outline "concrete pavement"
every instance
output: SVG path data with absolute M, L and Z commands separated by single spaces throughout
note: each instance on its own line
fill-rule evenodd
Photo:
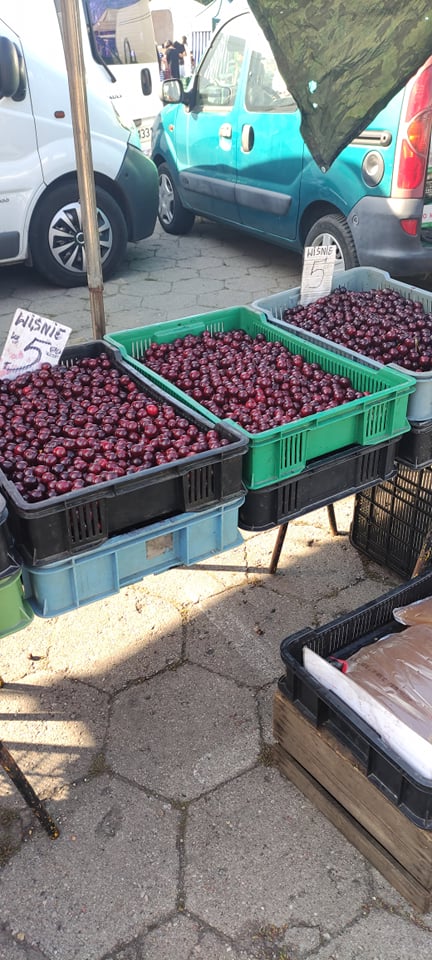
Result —
M 340 536 L 331 536 L 325 509 L 291 522 L 275 576 L 267 571 L 276 532 L 244 533 L 242 545 L 195 565 L 150 576 L 107 599 L 53 619 L 36 618 L 28 628 L 0 640 L 1 706 L 0 734 L 60 828 L 60 838 L 50 841 L 4 773 L 0 772 L 0 960 L 286 960 L 431 960 L 432 914 L 419 916 L 273 765 L 271 710 L 276 681 L 283 669 L 279 648 L 281 639 L 304 626 L 322 624 L 377 597 L 399 582 L 382 568 L 361 558 L 347 538 L 353 503 L 350 499 L 335 504 Z M 107 332 L 244 303 L 298 284 L 300 259 L 210 224 L 198 223 L 188 238 L 169 238 L 158 229 L 150 240 L 131 248 L 122 274 L 105 285 Z M 0 328 L 3 343 L 15 309 L 20 305 L 73 326 L 72 343 L 92 339 L 87 291 L 49 289 L 32 273 L 19 268 L 0 272 Z

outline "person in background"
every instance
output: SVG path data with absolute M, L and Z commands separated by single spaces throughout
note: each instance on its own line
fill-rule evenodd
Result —
M 175 40 L 173 44 L 178 53 L 179 59 L 179 74 L 182 78 L 184 75 L 184 57 L 185 51 L 184 36 L 181 41 Z
M 165 70 L 166 64 L 164 56 L 164 51 L 161 45 L 156 44 L 156 51 L 159 69 L 159 73 L 161 81 L 165 78 Z
M 180 56 L 180 76 L 189 79 L 192 74 L 192 59 L 186 36 L 182 36 L 181 42 L 176 41 L 174 45 L 177 46 Z
M 170 39 L 164 46 L 164 53 L 169 71 L 169 78 L 176 79 L 180 78 L 180 71 L 179 52 Z

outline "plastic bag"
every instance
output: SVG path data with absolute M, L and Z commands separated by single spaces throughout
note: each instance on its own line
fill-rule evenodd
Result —
M 432 743 L 432 625 L 419 624 L 408 628 L 402 632 L 388 635 L 375 643 L 361 649 L 348 660 L 348 676 L 413 730 L 428 741 Z
M 326 660 L 305 646 L 303 650 L 303 661 L 305 669 L 323 686 L 333 693 L 345 704 L 380 737 L 384 745 L 390 747 L 408 769 L 432 783 L 432 744 L 400 719 L 376 698 L 358 684 L 348 674 L 336 669 Z
M 429 624 L 432 626 L 432 597 L 425 598 L 403 607 L 393 609 L 393 615 L 396 621 L 406 625 Z

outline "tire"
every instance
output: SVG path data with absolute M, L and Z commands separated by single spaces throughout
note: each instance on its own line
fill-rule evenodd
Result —
M 346 270 L 359 266 L 359 262 L 353 238 L 349 227 L 344 217 L 339 214 L 331 214 L 318 220 L 309 230 L 305 240 L 305 246 L 337 245 L 335 270 L 339 271 Z
M 169 234 L 180 235 L 187 234 L 191 229 L 195 220 L 195 216 L 192 212 L 185 209 L 181 203 L 178 192 L 168 167 L 164 162 L 159 167 L 159 199 L 158 218 L 161 225 L 165 232 Z
M 43 277 L 55 285 L 70 287 L 87 285 L 87 278 L 85 252 L 83 239 L 81 210 L 78 195 L 78 187 L 76 181 L 70 181 L 54 188 L 43 196 L 33 215 L 29 235 L 30 248 L 33 265 Z M 96 197 L 103 278 L 106 281 L 114 272 L 125 256 L 128 240 L 126 223 L 122 211 L 112 196 L 101 188 L 96 188 Z

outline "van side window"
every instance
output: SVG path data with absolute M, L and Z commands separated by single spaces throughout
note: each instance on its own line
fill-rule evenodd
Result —
M 228 31 L 222 30 L 215 40 L 201 64 L 197 79 L 197 92 L 195 104 L 195 110 L 218 112 L 224 112 L 233 106 L 238 88 L 239 80 L 244 57 L 245 45 L 244 37 L 232 34 Z
M 245 93 L 245 105 L 247 110 L 257 112 L 293 112 L 297 109 L 295 101 L 289 91 L 278 69 L 270 47 L 263 36 L 261 40 L 257 45 L 260 49 L 254 49 L 251 54 Z
M 155 38 L 147 0 L 85 0 L 84 5 L 92 48 L 107 65 L 139 63 L 154 63 L 156 55 Z

